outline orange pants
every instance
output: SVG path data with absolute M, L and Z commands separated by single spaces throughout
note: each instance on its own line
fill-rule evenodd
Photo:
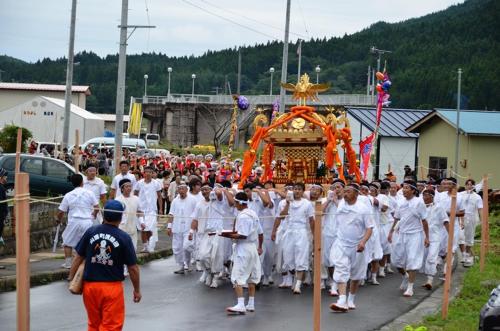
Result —
M 124 302 L 123 285 L 121 281 L 115 282 L 84 282 L 83 287 L 83 299 L 85 307 L 87 311 L 88 319 L 88 331 L 109 331 L 122 330 L 124 322 L 125 312 Z

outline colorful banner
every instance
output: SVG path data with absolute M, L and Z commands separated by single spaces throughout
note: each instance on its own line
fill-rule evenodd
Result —
M 366 180 L 367 178 L 368 169 L 370 165 L 370 158 L 373 148 L 373 143 L 375 136 L 375 132 L 372 132 L 369 136 L 365 137 L 360 143 L 360 147 L 361 161 L 360 169 L 363 176 L 363 179 Z
M 129 121 L 128 132 L 129 134 L 138 135 L 140 134 L 141 119 L 142 111 L 142 104 L 137 103 L 133 103 L 131 112 L 129 115 Z

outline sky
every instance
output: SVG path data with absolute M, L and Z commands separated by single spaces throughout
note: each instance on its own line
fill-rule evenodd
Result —
M 127 54 L 139 54 L 145 52 L 160 52 L 170 56 L 201 55 L 207 50 L 218 50 L 243 45 L 252 45 L 274 39 L 283 40 L 286 0 L 129 0 L 128 25 L 155 25 L 155 29 L 137 29 L 128 41 Z M 355 33 L 378 21 L 397 22 L 442 10 L 462 0 L 291 0 L 290 40 L 329 37 Z M 30 62 L 45 58 L 56 58 L 67 56 L 71 10 L 71 0 L 0 0 L 0 55 L 7 55 Z M 75 53 L 85 50 L 94 52 L 101 56 L 118 53 L 119 29 L 122 0 L 78 0 L 75 41 Z

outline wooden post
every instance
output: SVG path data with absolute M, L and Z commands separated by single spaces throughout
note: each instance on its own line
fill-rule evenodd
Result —
M 16 151 L 15 166 L 15 174 L 19 173 L 20 169 L 20 158 L 22 143 L 22 128 L 18 128 L 17 135 Z
M 80 159 L 79 144 L 79 129 L 75 130 L 75 142 L 74 151 L 76 151 L 76 152 L 73 157 L 74 157 L 74 165 L 77 175 L 79 172 Z
M 419 166 L 420 179 L 423 180 L 424 178 L 424 172 L 423 165 L 419 165 L 418 168 Z
M 321 331 L 321 275 L 322 253 L 321 241 L 322 219 L 322 206 L 320 201 L 316 201 L 315 206 L 315 217 L 314 236 L 313 234 L 314 242 L 314 246 L 313 250 L 314 254 L 314 277 L 313 300 L 313 331 Z
M 29 204 L 29 175 L 26 173 L 16 173 L 15 178 L 16 187 L 15 192 L 15 211 L 17 218 L 16 245 L 16 275 L 17 309 L 17 331 L 23 331 L 30 330 L 30 264 L 29 260 L 30 256 L 30 233 Z
M 483 272 L 484 270 L 486 254 L 487 254 L 489 241 L 489 226 L 488 222 L 489 214 L 489 208 L 488 185 L 488 178 L 485 174 L 483 177 L 483 206 L 481 218 L 482 222 L 481 227 L 481 235 L 480 258 L 480 271 Z
M 453 247 L 454 231 L 455 222 L 456 214 L 456 204 L 457 202 L 456 187 L 452 190 L 451 201 L 449 228 L 447 248 L 446 261 L 445 280 L 443 290 L 442 316 L 442 319 L 447 319 L 448 312 L 449 298 L 452 268 Z

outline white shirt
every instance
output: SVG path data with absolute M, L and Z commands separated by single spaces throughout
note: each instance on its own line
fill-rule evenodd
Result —
M 288 214 L 285 218 L 287 222 L 287 229 L 306 229 L 309 223 L 309 219 L 314 216 L 314 209 L 311 203 L 306 199 L 302 198 L 299 200 L 293 200 L 290 204 L 288 210 Z M 280 213 L 284 210 L 287 202 L 288 201 L 284 200 L 280 202 Z
M 379 221 L 381 225 L 392 224 L 393 220 L 392 215 L 393 210 L 394 212 L 393 206 L 388 196 L 383 194 L 378 194 L 377 199 L 379 202 L 378 209 L 380 213 L 379 220 Z M 385 212 L 382 212 L 382 208 L 387 205 L 387 208 Z
M 426 207 L 427 209 L 427 217 L 426 219 L 428 223 L 429 229 L 429 241 L 434 242 L 440 242 L 441 234 L 444 228 L 444 223 L 448 222 L 449 219 L 446 213 L 440 205 L 433 203 Z
M 137 216 L 137 211 L 140 210 L 139 207 L 140 201 L 138 197 L 134 195 L 130 195 L 128 198 L 122 195 L 115 199 L 125 204 L 125 210 L 122 215 L 122 219 L 119 228 L 128 233 L 128 234 L 132 234 L 136 232 L 138 227 L 140 225 Z
M 77 187 L 65 195 L 59 207 L 59 210 L 68 213 L 68 222 L 78 221 L 78 219 L 92 219 L 92 214 L 94 210 L 94 206 L 98 205 L 98 201 L 92 192 L 81 187 Z
M 238 253 L 238 246 L 245 244 L 251 243 L 256 244 L 258 243 L 258 236 L 260 227 L 259 220 L 257 215 L 252 209 L 247 208 L 238 213 L 236 218 L 235 225 L 235 230 L 239 235 L 246 236 L 246 239 L 238 239 L 236 242 L 236 253 Z
M 354 204 L 350 205 L 343 199 L 339 204 L 337 211 L 337 240 L 342 246 L 351 247 L 356 247 L 361 241 L 366 233 L 367 229 L 375 227 L 372 217 L 370 217 L 371 211 L 364 202 L 360 201 L 358 195 L 358 198 Z
M 398 204 L 393 218 L 399 219 L 399 233 L 417 233 L 423 231 L 422 220 L 426 219 L 427 215 L 427 211 L 423 201 L 413 196 L 410 200 L 406 199 Z
M 463 205 L 465 212 L 465 216 L 475 220 L 479 220 L 478 210 L 483 208 L 483 202 L 481 198 L 477 193 L 473 191 L 467 192 L 468 191 L 464 191 L 459 193 L 462 199 Z
M 450 213 L 451 211 L 451 195 L 446 191 L 440 193 L 438 202 L 436 203 L 438 204 L 446 211 L 444 212 Z M 457 194 L 456 203 L 456 212 L 460 212 L 458 211 L 464 210 L 463 201 L 463 196 L 459 194 Z M 459 217 L 455 217 L 455 221 L 454 228 L 455 233 L 458 233 L 460 226 L 459 221 Z
M 153 179 L 148 183 L 142 178 L 135 186 L 135 191 L 138 192 L 138 196 L 140 201 L 140 207 L 141 211 L 146 212 L 154 212 L 156 213 L 158 209 L 157 205 L 158 197 L 158 192 L 162 190 L 161 184 L 157 181 Z
M 172 202 L 169 214 L 173 216 L 172 233 L 184 233 L 190 230 L 191 222 L 193 218 L 193 213 L 195 210 L 197 202 L 195 198 L 187 193 L 186 198 L 182 199 L 179 194 Z
M 325 214 L 322 219 L 322 235 L 330 237 L 337 237 L 337 205 L 332 201 L 325 210 Z M 327 199 L 323 198 L 321 203 L 326 203 Z M 342 200 L 341 198 L 338 202 L 339 205 Z
M 119 197 L 121 195 L 121 191 L 119 186 L 119 182 L 123 179 L 126 178 L 130 180 L 132 185 L 133 190 L 134 189 L 136 184 L 136 179 L 134 175 L 130 173 L 123 175 L 120 173 L 114 177 L 112 182 L 111 185 L 111 189 L 114 189 L 115 191 L 115 197 Z
M 88 180 L 85 176 L 83 181 L 84 183 L 83 188 L 84 188 L 94 193 L 98 201 L 100 200 L 100 196 L 107 193 L 107 189 L 106 185 L 103 180 L 97 177 L 96 177 L 92 180 Z

